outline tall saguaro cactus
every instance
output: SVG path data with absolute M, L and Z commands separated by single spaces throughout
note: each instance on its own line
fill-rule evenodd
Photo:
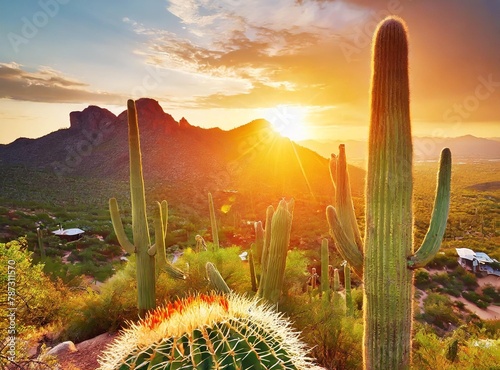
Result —
M 162 250 L 161 245 L 157 247 L 158 243 L 164 242 L 167 218 L 166 211 L 167 203 L 157 203 L 158 211 L 155 218 L 156 238 L 156 244 L 151 246 L 146 211 L 146 206 L 139 132 L 136 108 L 134 100 L 128 100 L 127 104 L 128 112 L 128 129 L 130 172 L 130 180 L 132 215 L 133 243 L 129 241 L 125 233 L 120 217 L 118 204 L 116 198 L 110 198 L 109 205 L 112 223 L 120 245 L 130 254 L 135 253 L 137 266 L 138 303 L 139 313 L 142 317 L 149 310 L 155 308 L 155 255 L 158 249 Z
M 426 264 L 438 251 L 445 231 L 450 202 L 451 155 L 449 149 L 444 149 L 441 156 L 435 203 L 429 229 L 421 247 L 414 254 L 413 245 L 412 174 L 412 146 L 409 101 L 408 56 L 407 30 L 402 21 L 391 16 L 379 24 L 374 40 L 372 67 L 371 102 L 371 116 L 369 142 L 369 156 L 366 186 L 366 219 L 364 244 L 358 236 L 357 225 L 352 222 L 354 214 L 351 203 L 344 147 L 340 146 L 340 152 L 336 166 L 337 198 L 345 206 L 339 206 L 337 210 L 331 206 L 327 207 L 327 217 L 332 235 L 342 255 L 364 281 L 364 369 L 408 369 L 410 365 L 412 311 L 412 269 Z

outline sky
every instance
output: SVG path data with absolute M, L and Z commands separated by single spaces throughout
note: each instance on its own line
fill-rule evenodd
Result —
M 409 32 L 412 130 L 415 136 L 452 137 L 470 134 L 483 137 L 500 137 L 500 0 L 343 0 L 144 0 L 24 0 L 0 2 L 0 144 L 9 143 L 19 137 L 35 138 L 69 126 L 69 112 L 99 105 L 117 114 L 125 110 L 127 99 L 145 97 L 157 99 L 164 110 L 178 120 L 183 116 L 195 126 L 229 129 L 245 124 L 256 118 L 266 118 L 295 139 L 333 140 L 362 140 L 368 136 L 371 38 L 377 23 L 390 13 L 406 20 Z

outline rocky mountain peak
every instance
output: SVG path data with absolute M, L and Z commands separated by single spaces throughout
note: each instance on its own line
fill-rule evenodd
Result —
M 85 129 L 93 131 L 98 130 L 104 126 L 114 121 L 116 117 L 113 113 L 108 110 L 94 105 L 90 105 L 82 111 L 74 111 L 70 113 L 70 128 L 76 130 L 81 130 Z

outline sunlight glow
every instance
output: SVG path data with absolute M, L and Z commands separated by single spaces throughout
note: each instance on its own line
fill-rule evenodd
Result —
M 310 136 L 306 125 L 306 121 L 308 110 L 307 108 L 299 105 L 280 105 L 273 108 L 267 109 L 264 113 L 264 118 L 270 122 L 275 130 L 281 135 L 295 141 L 305 140 Z

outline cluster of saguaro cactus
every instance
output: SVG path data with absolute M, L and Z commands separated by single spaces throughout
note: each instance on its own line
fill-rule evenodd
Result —
M 135 102 L 129 99 L 127 104 L 128 112 L 128 132 L 130 167 L 130 184 L 131 194 L 132 216 L 133 242 L 130 242 L 125 233 L 120 217 L 118 204 L 115 198 L 109 199 L 109 206 L 111 218 L 115 233 L 120 244 L 130 254 L 135 253 L 137 266 L 138 304 L 139 312 L 141 316 L 155 307 L 155 288 L 156 270 L 155 266 L 157 259 L 159 269 L 165 269 L 168 265 L 168 270 L 181 275 L 183 274 L 174 267 L 169 265 L 165 253 L 165 240 L 168 217 L 168 206 L 166 200 L 161 203 L 157 202 L 157 209 L 155 213 L 155 244 L 151 245 L 147 217 L 141 153 L 139 131 Z
M 285 200 L 281 200 L 275 212 L 272 212 L 273 209 L 268 207 L 266 215 L 266 226 L 264 246 L 263 250 L 261 268 L 261 278 L 258 293 L 259 297 L 263 298 L 268 302 L 272 304 L 277 304 L 281 295 L 284 278 L 286 259 L 289 246 L 294 204 L 293 198 L 288 204 Z
M 217 224 L 216 220 L 215 211 L 212 195 L 211 193 L 208 193 L 209 208 L 210 214 L 211 226 L 211 230 L 213 242 L 213 248 L 216 252 L 219 248 L 219 241 Z
M 366 369 L 408 369 L 410 365 L 412 314 L 412 269 L 425 265 L 438 251 L 446 226 L 450 199 L 451 155 L 449 149 L 444 149 L 441 156 L 435 203 L 429 229 L 421 246 L 414 254 L 413 247 L 412 175 L 412 146 L 409 101 L 408 50 L 406 27 L 400 19 L 390 17 L 381 22 L 374 37 L 371 94 L 371 116 L 369 142 L 369 155 L 366 188 L 366 219 L 364 243 L 360 239 L 351 200 L 344 147 L 340 147 L 338 162 L 334 158 L 332 166 L 336 173 L 332 178 L 336 181 L 336 209 L 330 205 L 326 210 L 331 233 L 341 253 L 364 283 L 364 365 Z
M 151 369 L 301 369 L 319 369 L 307 355 L 307 349 L 285 318 L 267 305 L 258 304 L 257 300 L 252 300 L 232 294 L 226 295 L 206 295 L 202 294 L 174 302 L 153 311 L 144 319 L 124 331 L 107 349 L 99 360 L 100 370 Z

